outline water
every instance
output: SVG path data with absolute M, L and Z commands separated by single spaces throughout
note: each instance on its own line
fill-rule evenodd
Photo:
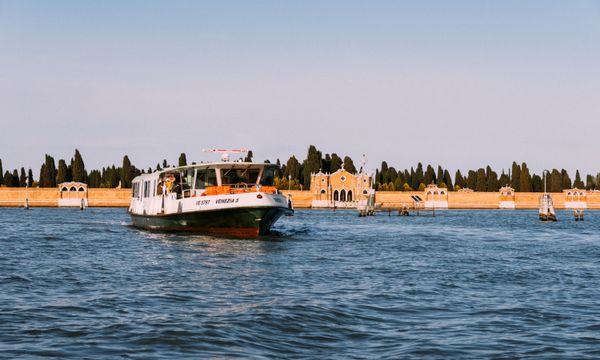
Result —
M 21 357 L 170 359 L 177 358 L 409 358 L 413 357 L 448 358 L 527 357 L 600 358 L 600 212 L 587 212 L 585 222 L 574 222 L 568 212 L 559 212 L 558 223 L 540 223 L 534 211 L 438 211 L 435 218 L 379 215 L 360 219 L 354 212 L 298 211 L 295 217 L 281 219 L 276 228 L 279 234 L 255 241 L 193 235 L 154 234 L 130 228 L 124 209 L 30 209 L 0 209 L 0 358 Z

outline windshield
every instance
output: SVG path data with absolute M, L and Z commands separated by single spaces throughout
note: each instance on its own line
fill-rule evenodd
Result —
M 251 169 L 222 169 L 222 185 L 231 185 L 243 183 L 250 184 L 256 184 L 260 170 L 260 169 L 253 168 Z
M 278 167 L 276 165 L 272 165 L 270 166 L 266 166 L 264 169 L 260 184 L 264 186 L 273 186 L 276 173 L 278 171 Z

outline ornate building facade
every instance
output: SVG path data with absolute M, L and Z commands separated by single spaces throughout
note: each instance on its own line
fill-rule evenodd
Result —
M 355 208 L 359 201 L 363 201 L 372 190 L 372 175 L 362 172 L 356 174 L 352 174 L 342 168 L 332 174 L 320 172 L 311 175 L 311 180 L 312 208 Z

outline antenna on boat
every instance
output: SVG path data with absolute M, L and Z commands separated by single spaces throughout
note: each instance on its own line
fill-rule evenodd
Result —
M 229 162 L 230 160 L 229 154 L 232 153 L 247 153 L 250 151 L 247 149 L 204 149 L 201 151 L 206 152 L 221 153 L 221 161 L 225 162 Z

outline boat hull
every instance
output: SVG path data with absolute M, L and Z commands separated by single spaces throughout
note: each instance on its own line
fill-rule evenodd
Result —
M 252 208 L 234 208 L 160 215 L 150 215 L 130 214 L 132 219 L 133 226 L 148 230 L 172 232 L 192 232 L 218 234 L 234 236 L 256 236 L 270 233 L 271 226 L 283 215 L 289 215 L 293 214 L 293 210 L 285 207 L 256 207 Z

